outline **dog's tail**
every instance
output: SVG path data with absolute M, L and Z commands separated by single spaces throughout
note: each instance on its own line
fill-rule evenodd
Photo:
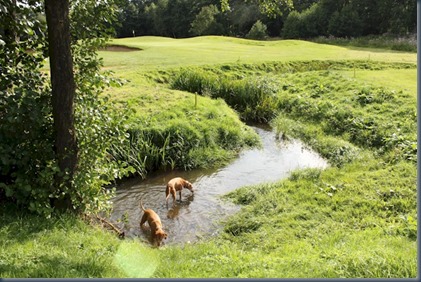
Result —
M 145 209 L 142 202 L 142 199 L 144 195 L 142 195 L 142 197 L 140 199 L 140 207 L 144 212 L 145 210 Z

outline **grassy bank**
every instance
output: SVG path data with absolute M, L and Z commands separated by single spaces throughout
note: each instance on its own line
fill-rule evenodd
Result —
M 231 158 L 241 149 L 256 144 L 256 138 L 239 119 L 269 121 L 281 138 L 300 138 L 330 161 L 331 167 L 325 170 L 311 169 L 293 172 L 287 180 L 240 188 L 223 198 L 243 206 L 241 211 L 223 224 L 222 234 L 204 242 L 155 249 L 136 241 L 118 239 L 115 235 L 71 216 L 61 216 L 48 220 L 21 213 L 5 206 L 1 206 L 0 245 L 0 277 L 153 277 L 158 278 L 233 277 L 380 278 L 413 278 L 417 276 L 416 142 L 416 54 L 378 49 L 351 48 L 297 41 L 278 41 L 264 42 L 222 37 L 201 37 L 181 40 L 151 37 L 116 40 L 112 43 L 136 47 L 143 50 L 127 52 L 101 51 L 106 67 L 128 81 L 123 87 L 109 90 L 113 103 L 122 110 L 130 111 L 131 117 L 127 126 L 131 136 L 126 148 L 121 148 L 121 158 L 130 159 L 142 174 L 151 169 L 192 168 L 197 166 L 218 165 Z
M 69 277 L 123 277 L 123 272 L 113 263 L 113 258 L 121 243 L 117 240 L 113 234 L 106 232 L 100 228 L 94 228 L 88 225 L 83 221 L 71 215 L 63 215 L 49 220 L 17 211 L 13 207 L 0 205 L 0 219 L 1 223 L 0 232 L 0 276 L 4 278 Z
M 218 166 L 225 164 L 234 157 L 241 150 L 245 148 L 258 145 L 259 141 L 255 132 L 247 127 L 238 119 L 238 115 L 222 100 L 212 100 L 207 97 L 197 96 L 183 92 L 166 89 L 160 87 L 151 89 L 146 87 L 134 90 L 123 99 L 134 111 L 128 124 L 128 131 L 129 137 L 125 145 L 113 149 L 112 154 L 119 160 L 126 161 L 136 169 L 137 173 L 144 177 L 151 171 L 171 169 L 179 169 L 188 170 L 200 167 L 204 168 Z
M 393 167 L 380 167 L 376 161 L 366 160 L 348 165 L 340 169 L 331 168 L 325 171 L 309 170 L 294 173 L 288 180 L 277 183 L 245 187 L 229 195 L 236 203 L 244 205 L 242 211 L 231 219 L 225 226 L 225 233 L 221 237 L 210 242 L 189 246 L 173 248 L 161 253 L 162 263 L 155 274 L 159 277 L 269 277 L 312 278 L 316 277 L 333 278 L 346 277 L 363 278 L 396 278 L 413 277 L 417 276 L 416 235 L 414 189 L 409 189 L 415 184 L 415 172 L 412 166 L 406 163 L 401 163 Z M 383 179 L 390 178 L 393 174 L 393 185 Z M 391 206 L 403 208 L 399 212 Z
M 355 47 L 378 48 L 400 51 L 417 52 L 417 43 L 416 34 L 407 36 L 399 37 L 387 35 L 379 36 L 367 36 L 356 38 L 343 38 L 321 37 L 311 40 L 318 43 Z

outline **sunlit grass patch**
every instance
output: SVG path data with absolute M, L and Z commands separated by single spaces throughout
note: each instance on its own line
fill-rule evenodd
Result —
M 405 62 L 416 63 L 416 54 L 383 50 L 364 48 L 349 48 L 297 40 L 258 41 L 236 38 L 213 36 L 207 36 L 183 39 L 177 39 L 149 36 L 119 39 L 112 40 L 112 44 L 141 48 L 140 52 L 99 52 L 104 59 L 105 66 L 116 69 L 127 68 L 162 69 L 175 67 L 188 66 L 210 65 L 226 63 L 260 63 L 266 61 L 329 60 L 348 60 L 352 59 L 367 60 L 376 60 L 392 62 Z
M 114 259 L 116 265 L 125 273 L 125 277 L 132 278 L 146 278 L 151 277 L 154 273 L 159 264 L 158 251 L 151 248 L 142 244 L 139 241 L 136 240 L 132 241 L 122 242 L 119 246 Z

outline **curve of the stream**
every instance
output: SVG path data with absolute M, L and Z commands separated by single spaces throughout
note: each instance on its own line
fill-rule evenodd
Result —
M 151 208 L 160 216 L 165 230 L 168 234 L 168 239 L 163 243 L 172 244 L 193 242 L 216 234 L 222 230 L 221 221 L 237 211 L 240 207 L 221 199 L 221 196 L 233 190 L 243 186 L 269 182 L 274 182 L 288 177 L 293 170 L 310 167 L 323 168 L 327 167 L 327 162 L 316 153 L 307 148 L 299 140 L 280 141 L 275 138 L 275 133 L 266 127 L 256 127 L 251 127 L 258 133 L 262 140 L 263 148 L 247 150 L 241 153 L 237 159 L 223 168 L 209 170 L 177 171 L 166 172 L 151 176 L 145 180 L 137 179 L 130 179 L 118 187 L 116 196 L 113 200 L 113 209 L 110 220 L 114 222 L 121 222 L 127 237 L 139 237 L 146 242 L 149 235 L 148 231 L 140 228 L 139 223 L 142 213 L 139 206 L 139 201 L 142 196 L 145 208 Z M 182 203 L 178 202 L 172 207 L 170 198 L 168 210 L 165 203 L 165 191 L 166 183 L 172 178 L 178 176 L 182 177 L 190 181 L 193 185 L 195 191 L 193 195 L 185 188 L 182 192 Z

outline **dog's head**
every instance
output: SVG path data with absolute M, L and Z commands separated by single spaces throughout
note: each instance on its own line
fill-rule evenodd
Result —
M 183 186 L 191 191 L 193 191 L 193 187 L 191 183 L 188 181 L 186 179 Z
M 159 228 L 155 232 L 155 238 L 157 246 L 159 247 L 164 239 L 167 239 L 167 232 L 166 234 L 163 230 Z

